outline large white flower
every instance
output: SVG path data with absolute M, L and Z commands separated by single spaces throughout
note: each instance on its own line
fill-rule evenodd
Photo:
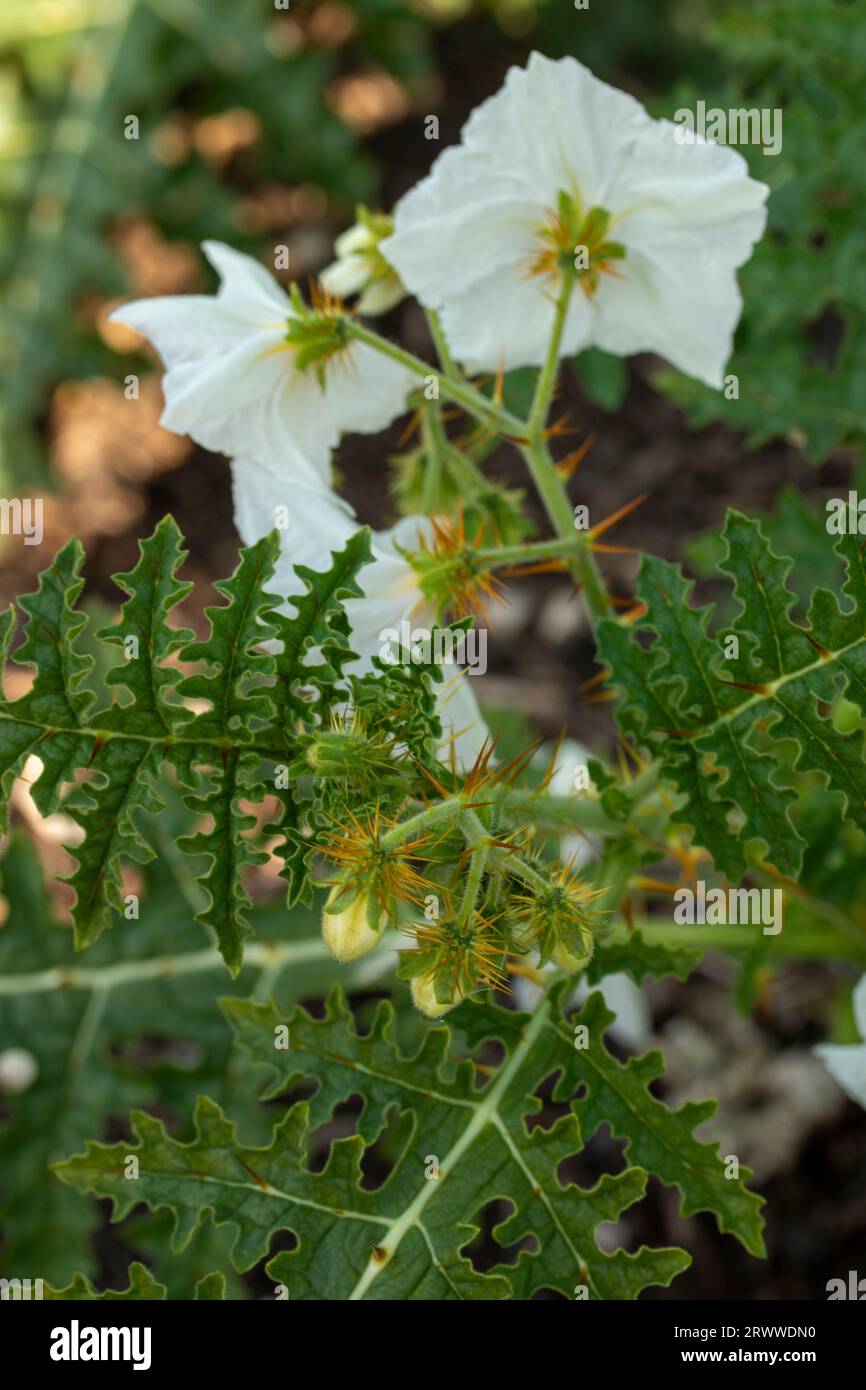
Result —
M 235 524 L 244 544 L 252 544 L 275 527 L 275 507 L 287 507 L 281 555 L 269 589 L 285 598 L 305 592 L 305 584 L 293 571 L 297 564 L 321 571 L 330 567 L 332 551 L 341 550 L 360 526 L 351 507 L 327 488 L 287 479 L 281 468 L 248 458 L 232 460 Z M 346 600 L 345 610 L 351 629 L 351 644 L 359 659 L 345 668 L 360 674 L 371 669 L 373 656 L 395 659 L 395 644 L 384 635 L 390 631 L 400 632 L 405 621 L 413 633 L 436 627 L 434 610 L 420 588 L 418 576 L 401 551 L 417 551 L 424 539 L 431 541 L 433 527 L 427 517 L 405 517 L 388 530 L 372 533 L 374 560 L 360 571 L 359 582 L 365 597 Z M 448 762 L 452 742 L 459 767 L 470 768 L 488 735 L 470 681 L 455 661 L 443 661 L 443 682 L 437 686 L 437 702 L 444 735 L 441 756 Z
M 285 337 L 292 321 L 299 317 L 296 305 L 260 263 L 220 243 L 207 241 L 202 248 L 222 280 L 217 294 L 159 297 L 131 302 L 116 309 L 111 317 L 129 325 L 152 341 L 166 365 L 163 387 L 166 405 L 160 422 L 173 432 L 189 434 L 205 447 L 231 455 L 241 453 L 275 459 L 297 475 L 329 481 L 331 452 L 345 431 L 372 433 L 386 427 L 402 410 L 413 379 L 402 367 L 365 345 L 353 342 L 319 361 L 299 368 L 297 349 Z
M 683 144 L 683 127 L 651 119 L 636 99 L 600 81 L 572 57 L 554 61 L 533 52 L 526 69 L 510 68 L 502 89 L 471 114 L 458 145 L 439 155 L 430 174 L 405 196 L 395 210 L 395 232 L 380 248 L 412 293 L 439 312 L 453 353 L 473 371 L 541 364 L 551 335 L 559 280 L 566 261 L 578 276 L 564 327 L 563 356 L 593 345 L 620 355 L 652 350 L 712 386 L 720 386 L 742 304 L 735 274 L 764 230 L 766 186 L 748 177 L 745 162 L 736 151 L 695 138 Z
M 853 1010 L 858 1029 L 863 1040 L 860 1044 L 846 1045 L 822 1044 L 814 1049 L 836 1081 L 851 1098 L 866 1109 L 866 974 L 856 986 L 853 995 Z

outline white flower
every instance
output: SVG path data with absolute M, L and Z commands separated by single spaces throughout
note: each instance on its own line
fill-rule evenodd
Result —
M 823 1044 L 815 1047 L 814 1052 L 824 1063 L 831 1074 L 848 1096 L 866 1109 L 866 975 L 864 975 L 853 992 L 853 1010 L 859 1033 L 863 1040 L 860 1044 L 840 1045 Z
M 578 795 L 575 785 L 575 772 L 578 767 L 586 767 L 591 755 L 583 745 L 572 739 L 565 739 L 558 749 L 557 764 L 549 783 L 548 789 L 551 795 L 562 798 Z M 599 845 L 585 835 L 571 833 L 560 836 L 560 857 L 564 863 L 573 865 L 577 869 L 589 862 L 599 854 Z M 538 761 L 543 762 L 543 754 L 539 753 Z
M 624 973 L 606 974 L 592 988 L 600 988 L 606 1003 L 616 1016 L 610 1031 L 633 1049 L 646 1047 L 651 1035 L 651 1013 L 645 993 Z M 547 790 L 553 795 L 560 797 L 587 795 L 587 791 L 575 792 L 575 770 L 588 764 L 591 753 L 576 740 L 565 739 L 559 748 L 557 764 Z M 581 868 L 597 859 L 600 853 L 600 843 L 595 839 L 575 833 L 560 835 L 560 857 L 563 862 Z M 577 995 L 582 1003 L 591 991 L 583 984 Z
M 290 480 L 278 468 L 247 457 L 232 461 L 235 524 L 244 544 L 252 544 L 274 527 L 274 507 L 287 505 L 289 522 L 276 572 L 267 588 L 285 598 L 305 592 L 305 584 L 293 571 L 298 563 L 322 572 L 330 566 L 332 552 L 343 548 L 360 526 L 350 506 L 327 489 Z M 393 657 L 393 645 L 382 635 L 408 622 L 413 632 L 436 627 L 434 610 L 420 588 L 419 577 L 400 550 L 417 550 L 424 539 L 430 540 L 434 528 L 426 517 L 405 517 L 388 530 L 372 533 L 373 561 L 361 570 L 358 581 L 365 597 L 346 600 L 345 610 L 351 629 L 351 644 L 359 659 L 345 669 L 359 674 L 372 669 L 373 656 Z M 471 767 L 488 734 L 471 687 L 471 681 L 455 662 L 443 661 L 443 682 L 435 687 L 444 740 L 440 755 L 448 762 L 452 742 L 459 766 Z
M 360 293 L 357 308 L 359 313 L 373 316 L 386 313 L 405 297 L 406 291 L 395 271 L 380 253 L 379 246 L 381 241 L 393 232 L 393 220 L 384 213 L 372 214 L 362 207 L 358 211 L 358 222 L 338 238 L 335 244 L 337 260 L 324 270 L 319 278 L 325 291 L 343 298 Z
M 564 264 L 574 267 L 578 278 L 564 326 L 562 356 L 593 345 L 620 355 L 652 350 L 712 386 L 720 386 L 742 304 L 735 274 L 764 230 L 766 186 L 747 177 L 745 161 L 736 151 L 700 140 L 682 144 L 681 126 L 651 119 L 636 99 L 601 82 L 572 57 L 553 61 L 533 52 L 526 69 L 511 68 L 501 90 L 472 113 L 459 144 L 439 155 L 430 173 L 395 208 L 395 234 L 380 247 L 412 293 L 439 312 L 453 353 L 473 371 L 542 364 L 551 334 L 558 286 Z
M 163 387 L 166 404 L 160 423 L 177 433 L 187 433 L 205 447 L 228 454 L 242 453 L 279 460 L 284 468 L 298 475 L 330 481 L 330 454 L 344 432 L 373 433 L 385 427 L 402 412 L 413 378 L 399 365 L 365 345 L 353 341 L 304 367 L 298 363 L 299 349 L 286 339 L 291 324 L 301 318 L 298 307 L 260 263 L 220 243 L 207 241 L 202 248 L 222 280 L 217 294 L 158 297 L 129 303 L 115 310 L 110 317 L 129 325 L 153 341 L 166 366 Z

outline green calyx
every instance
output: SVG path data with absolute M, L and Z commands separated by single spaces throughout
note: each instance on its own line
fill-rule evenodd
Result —
M 294 350 L 294 365 L 301 372 L 313 367 L 320 386 L 324 390 L 326 363 L 338 354 L 346 352 L 351 346 L 350 336 L 347 328 L 345 311 L 341 302 L 329 296 L 319 297 L 312 306 L 307 306 L 302 299 L 296 285 L 292 285 L 290 295 L 294 313 L 287 321 L 285 340 Z
M 314 731 L 305 752 L 306 762 L 318 777 L 344 779 L 353 783 L 362 784 L 386 769 L 391 761 L 391 744 L 383 738 L 368 734 L 357 719 L 358 726 Z
M 609 239 L 607 235 L 612 216 L 605 208 L 594 206 L 584 213 L 575 199 L 567 192 L 559 192 L 556 211 L 549 214 L 547 223 L 539 232 L 540 248 L 533 257 L 529 274 L 559 279 L 565 276 L 573 276 L 590 299 L 596 292 L 601 273 L 615 274 L 610 263 L 626 258 L 626 248 L 622 243 Z
M 529 881 L 523 880 L 513 897 L 511 907 L 519 927 L 524 949 L 536 949 L 539 954 L 539 963 L 543 964 L 552 959 L 564 969 L 575 971 L 587 965 L 594 950 L 594 934 L 602 921 L 592 904 L 607 890 L 593 888 L 583 883 L 579 876 L 570 869 L 562 866 L 549 881 L 533 871 Z

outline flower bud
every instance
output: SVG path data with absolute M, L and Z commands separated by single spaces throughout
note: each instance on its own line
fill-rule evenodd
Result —
M 416 1007 L 429 1018 L 440 1018 L 459 1002 L 456 992 L 452 991 L 452 996 L 448 1002 L 442 1003 L 437 997 L 435 987 L 435 974 L 431 973 L 414 977 L 411 981 L 411 992 L 413 1001 Z
M 341 961 L 355 960 L 376 947 L 381 939 L 384 929 L 384 920 L 367 893 L 361 892 L 344 910 L 330 911 L 331 907 L 341 895 L 345 895 L 345 888 L 337 884 L 331 891 L 322 918 L 323 938 L 328 949 L 335 958 Z M 371 917 L 377 926 L 371 925 Z
M 588 932 L 581 932 L 581 939 L 586 948 L 586 953 L 580 956 L 574 952 L 561 941 L 557 943 L 552 952 L 551 959 L 561 969 L 571 974 L 575 974 L 586 968 L 592 958 L 594 947 L 593 939 Z
M 371 213 L 359 207 L 357 223 L 337 239 L 335 246 L 337 259 L 320 274 L 320 282 L 327 292 L 344 298 L 359 293 L 358 310 L 361 314 L 376 315 L 385 313 L 404 298 L 406 292 L 396 272 L 379 250 L 380 242 L 393 233 L 393 223 L 391 218 L 381 213 Z
M 385 739 L 367 734 L 360 719 L 353 717 L 351 723 L 347 722 L 342 727 L 316 730 L 305 754 L 307 763 L 318 777 L 342 779 L 364 784 L 372 776 L 378 776 L 389 767 L 391 751 Z
M 353 768 L 357 766 L 359 754 L 364 744 L 364 739 L 349 732 L 321 730 L 316 732 L 306 751 L 306 759 L 312 769 L 321 776 L 345 777 L 351 774 Z

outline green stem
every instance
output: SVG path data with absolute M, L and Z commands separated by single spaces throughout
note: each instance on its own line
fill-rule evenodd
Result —
M 516 819 L 522 817 L 526 823 L 535 824 L 537 818 L 546 831 L 561 834 L 584 831 L 612 833 L 612 822 L 597 797 L 575 795 L 570 797 L 545 795 L 542 801 L 537 791 L 508 788 L 503 797 L 503 807 L 510 816 Z
M 488 857 L 489 849 L 486 838 L 474 839 L 470 862 L 469 872 L 459 914 L 461 924 L 465 926 L 474 909 L 480 889 Z M 475 827 L 470 823 L 467 835 L 475 836 Z
M 575 282 L 574 274 L 566 271 L 563 275 L 562 285 L 557 304 L 553 327 L 546 357 L 538 379 L 527 423 L 531 435 L 537 435 L 545 425 L 556 381 L 565 322 Z
M 590 616 L 594 624 L 608 615 L 608 602 L 606 590 L 592 554 L 586 534 L 575 531 L 573 511 L 564 482 L 558 472 L 542 434 L 532 439 L 528 445 L 520 446 L 551 523 L 563 540 L 569 539 L 573 550 L 571 573 L 582 590 Z
M 35 972 L 6 974 L 0 981 L 0 997 L 61 991 L 95 991 L 101 996 L 111 990 L 152 980 L 163 980 L 212 972 L 226 978 L 225 964 L 215 949 L 204 949 L 131 961 L 123 961 L 99 967 L 55 967 Z M 281 942 L 259 941 L 245 947 L 244 966 L 278 970 L 313 962 L 328 961 L 329 954 L 320 935 L 303 941 Z M 386 934 L 382 943 L 386 949 L 395 949 L 401 940 L 398 932 Z M 387 962 L 383 953 L 382 969 Z
M 425 402 L 428 425 L 432 447 L 438 449 L 441 458 L 464 497 L 472 498 L 488 489 L 488 482 L 481 470 L 473 460 L 453 445 L 446 435 L 441 416 L 439 402 Z
M 448 821 L 456 821 L 464 812 L 463 802 L 458 796 L 434 804 L 423 811 L 405 821 L 399 823 L 381 838 L 380 845 L 385 850 L 396 848 L 410 838 Z
M 443 331 L 439 317 L 435 310 L 429 309 L 425 311 L 429 329 L 440 363 L 447 374 L 453 378 L 459 374 Z
M 496 404 L 467 382 L 456 379 L 445 373 L 435 371 L 429 363 L 394 344 L 352 318 L 347 317 L 343 321 L 347 334 L 388 357 L 422 379 L 432 375 L 438 377 L 440 392 L 489 428 L 504 436 L 523 442 L 526 436 L 526 423 Z
M 516 855 L 506 854 L 506 868 L 516 876 L 540 891 L 547 892 L 549 885 L 546 879 L 531 865 L 521 860 Z
M 595 623 L 608 614 L 607 595 L 586 536 L 575 531 L 573 513 L 566 486 L 555 465 L 546 442 L 544 430 L 556 380 L 565 322 L 575 281 L 573 274 L 565 272 L 547 354 L 538 379 L 527 423 L 529 439 L 520 446 L 550 521 L 561 538 L 571 540 L 574 553 L 571 571 L 583 592 L 591 620 Z
M 576 548 L 575 538 L 571 537 L 567 539 L 558 539 L 539 542 L 531 542 L 480 550 L 476 552 L 476 557 L 480 562 L 496 566 L 510 564 L 527 563 L 552 558 L 569 558 L 574 556 Z
M 762 947 L 768 944 L 774 952 L 796 957 L 828 959 L 833 958 L 859 960 L 866 958 L 866 942 L 860 943 L 840 937 L 833 940 L 826 931 L 802 932 L 792 933 L 791 945 L 786 941 L 784 929 L 777 939 L 763 937 L 760 927 L 753 925 L 724 924 L 708 925 L 678 925 L 645 918 L 635 923 L 635 928 L 647 942 L 662 945 L 670 949 L 698 947 L 703 950 L 751 951 L 760 943 Z M 631 934 L 618 930 L 608 942 L 628 941 Z

